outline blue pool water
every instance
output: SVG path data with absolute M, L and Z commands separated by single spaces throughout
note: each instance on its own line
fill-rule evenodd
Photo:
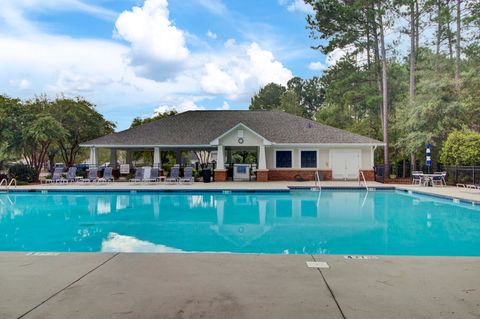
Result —
M 0 194 L 0 251 L 56 251 L 97 252 L 101 251 L 146 252 L 224 252 L 247 253 L 304 254 L 443 255 L 448 256 L 460 255 L 480 256 L 480 207 L 448 200 L 396 191 L 378 191 L 374 192 L 354 191 L 293 191 L 288 192 L 254 193 L 137 193 L 85 192 L 16 193 Z

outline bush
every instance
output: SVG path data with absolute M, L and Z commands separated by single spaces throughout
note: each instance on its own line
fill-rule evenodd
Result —
M 443 164 L 450 165 L 463 165 L 465 166 L 480 165 L 480 134 L 473 131 L 465 130 L 463 131 L 453 131 L 448 137 L 443 146 L 440 158 Z
M 29 183 L 29 182 L 33 182 L 35 181 L 37 177 L 37 173 L 35 169 L 30 166 L 23 164 L 13 164 L 9 169 L 9 170 L 8 174 L 10 178 L 14 178 L 18 181 L 20 182 L 21 181 Z

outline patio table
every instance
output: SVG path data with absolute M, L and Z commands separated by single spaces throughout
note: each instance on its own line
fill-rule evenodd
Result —
M 434 177 L 441 177 L 444 175 L 440 174 L 423 174 L 421 175 L 423 180 L 422 184 L 425 186 L 432 186 L 433 188 L 433 181 Z

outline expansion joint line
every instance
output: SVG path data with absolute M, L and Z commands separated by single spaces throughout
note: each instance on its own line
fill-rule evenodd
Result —
M 334 294 L 332 289 L 328 283 L 321 269 L 319 268 L 317 268 L 325 284 L 331 295 L 337 306 L 342 317 L 342 318 L 346 319 L 346 317 L 342 310 L 342 309 L 339 303 Z M 314 255 L 311 255 L 312 259 L 316 262 L 318 260 L 316 260 Z
M 115 254 L 97 266 L 90 270 L 86 273 L 82 275 L 78 278 L 63 288 L 56 292 L 46 299 L 44 300 L 34 307 L 16 318 L 19 319 L 23 318 L 27 315 L 33 311 L 53 298 L 73 285 L 81 280 L 110 261 L 119 255 L 121 253 L 115 253 Z

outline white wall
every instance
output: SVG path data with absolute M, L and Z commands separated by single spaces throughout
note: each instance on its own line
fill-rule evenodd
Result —
M 311 147 L 307 146 L 303 147 L 281 146 L 270 146 L 266 148 L 266 153 L 267 169 L 275 169 L 275 150 L 292 150 L 292 169 L 300 169 L 300 150 L 317 150 L 317 162 L 318 166 L 317 169 L 327 170 L 331 169 L 331 163 L 329 163 L 330 157 L 330 150 L 335 148 L 329 147 L 330 148 L 320 147 Z M 372 156 L 372 147 L 343 147 L 340 149 L 352 149 L 361 150 L 361 164 L 360 162 L 361 169 L 369 170 L 373 169 Z M 302 168 L 308 170 L 313 168 Z M 288 169 L 286 168 L 277 168 L 280 169 Z

